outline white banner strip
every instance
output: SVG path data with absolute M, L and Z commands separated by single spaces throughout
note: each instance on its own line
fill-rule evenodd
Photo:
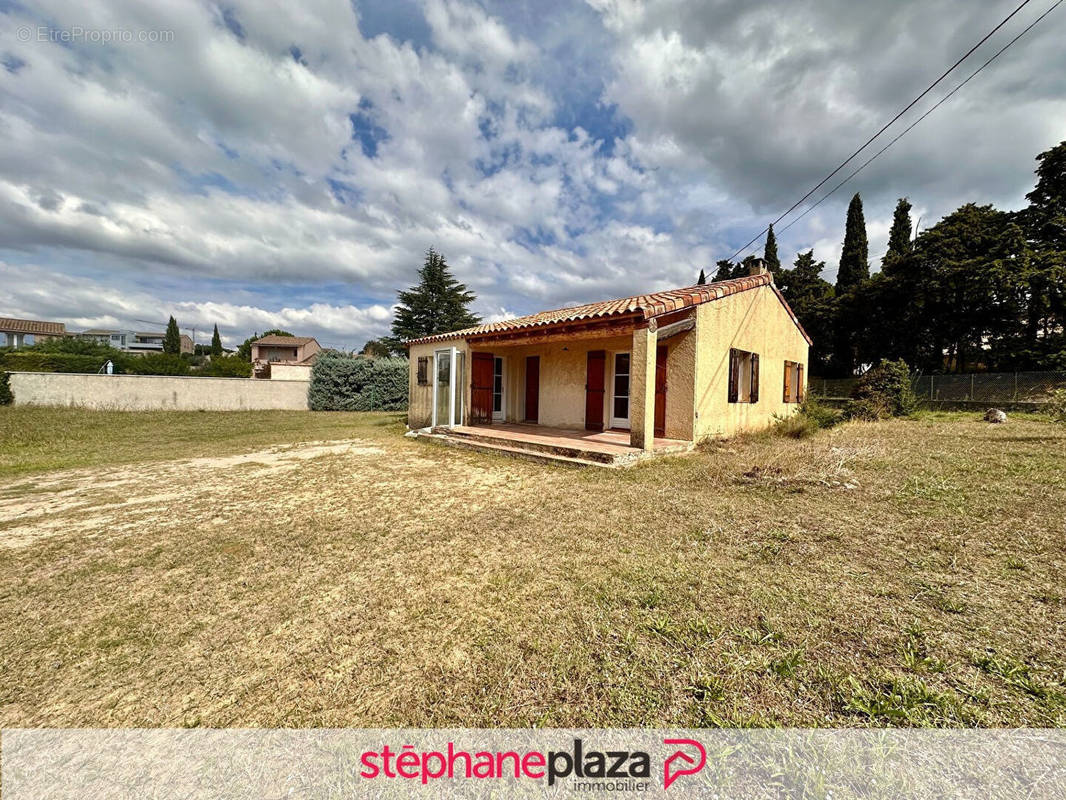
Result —
M 806 797 L 841 798 L 1066 798 L 1066 730 L 471 730 L 4 730 L 0 736 L 0 777 L 4 800 L 48 798 L 316 798 L 565 797 L 612 796 L 722 798 Z

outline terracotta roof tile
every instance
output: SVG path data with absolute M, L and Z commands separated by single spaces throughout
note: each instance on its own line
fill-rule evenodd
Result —
M 547 311 L 512 319 L 489 323 L 452 332 L 409 340 L 408 345 L 476 337 L 531 328 L 547 327 L 552 325 L 628 315 L 643 320 L 671 312 L 713 301 L 731 295 L 768 285 L 772 287 L 788 313 L 807 340 L 811 341 L 778 289 L 773 283 L 771 274 L 748 276 L 701 285 Z
M 65 323 L 11 318 L 0 318 L 0 332 L 22 333 L 43 335 L 60 336 L 65 335 Z
M 316 340 L 312 337 L 305 337 L 270 335 L 254 341 L 253 344 L 258 345 L 273 346 L 277 345 L 284 346 L 301 346 Z

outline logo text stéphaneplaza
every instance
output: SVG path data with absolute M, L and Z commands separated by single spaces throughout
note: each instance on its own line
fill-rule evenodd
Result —
M 552 787 L 557 781 L 571 778 L 577 781 L 610 781 L 614 790 L 648 791 L 653 761 L 647 751 L 589 749 L 581 738 L 574 738 L 570 750 L 476 751 L 457 749 L 451 740 L 442 750 L 419 750 L 412 745 L 403 745 L 398 751 L 386 744 L 379 750 L 364 751 L 360 758 L 360 776 L 365 779 L 389 779 L 416 780 L 423 784 L 442 779 L 472 779 L 479 780 L 522 779 L 545 781 Z M 698 773 L 706 763 L 706 751 L 700 743 L 691 739 L 664 739 L 664 744 L 676 749 L 664 760 L 662 770 L 664 788 L 669 788 L 679 777 Z

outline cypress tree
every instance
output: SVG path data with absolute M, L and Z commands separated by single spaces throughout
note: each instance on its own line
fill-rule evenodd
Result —
M 900 198 L 895 209 L 888 242 L 888 248 L 882 262 L 882 271 L 888 274 L 893 273 L 900 262 L 904 258 L 911 252 L 912 247 L 911 236 L 912 224 L 910 212 L 913 207 L 906 198 Z
M 481 320 L 466 307 L 475 300 L 475 295 L 453 277 L 443 255 L 431 248 L 427 252 L 423 266 L 419 271 L 419 284 L 407 290 L 398 292 L 399 302 L 391 329 L 393 336 L 390 345 L 399 346 L 403 340 L 450 332 L 479 324 Z
M 699 275 L 696 285 L 704 285 L 707 283 L 704 269 L 701 269 Z
M 769 271 L 776 277 L 781 273 L 781 263 L 778 255 L 777 244 L 772 224 L 770 224 L 768 229 L 763 258 Z
M 857 287 L 861 282 L 869 277 L 868 252 L 868 242 L 861 198 L 857 192 L 850 202 L 847 213 L 846 229 L 838 271 L 836 287 L 838 294 Z
M 169 319 L 163 341 L 163 352 L 170 354 L 180 354 L 181 348 L 181 342 L 179 329 L 175 319 L 172 315 Z
M 211 357 L 217 357 L 223 355 L 223 349 L 217 324 L 215 323 L 211 343 Z

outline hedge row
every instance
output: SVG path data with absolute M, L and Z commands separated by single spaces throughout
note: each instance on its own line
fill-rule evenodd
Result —
M 251 364 L 235 356 L 224 356 L 215 358 L 199 367 L 191 364 L 188 358 L 174 354 L 156 353 L 133 355 L 117 352 L 95 355 L 28 350 L 0 352 L 0 371 L 54 372 L 63 373 L 98 373 L 108 360 L 112 361 L 114 374 L 163 375 L 172 376 L 197 375 L 215 377 L 251 377 Z
M 407 409 L 409 374 L 408 360 L 404 358 L 370 358 L 327 352 L 321 354 L 312 368 L 308 398 L 311 410 L 334 411 L 401 411 Z

